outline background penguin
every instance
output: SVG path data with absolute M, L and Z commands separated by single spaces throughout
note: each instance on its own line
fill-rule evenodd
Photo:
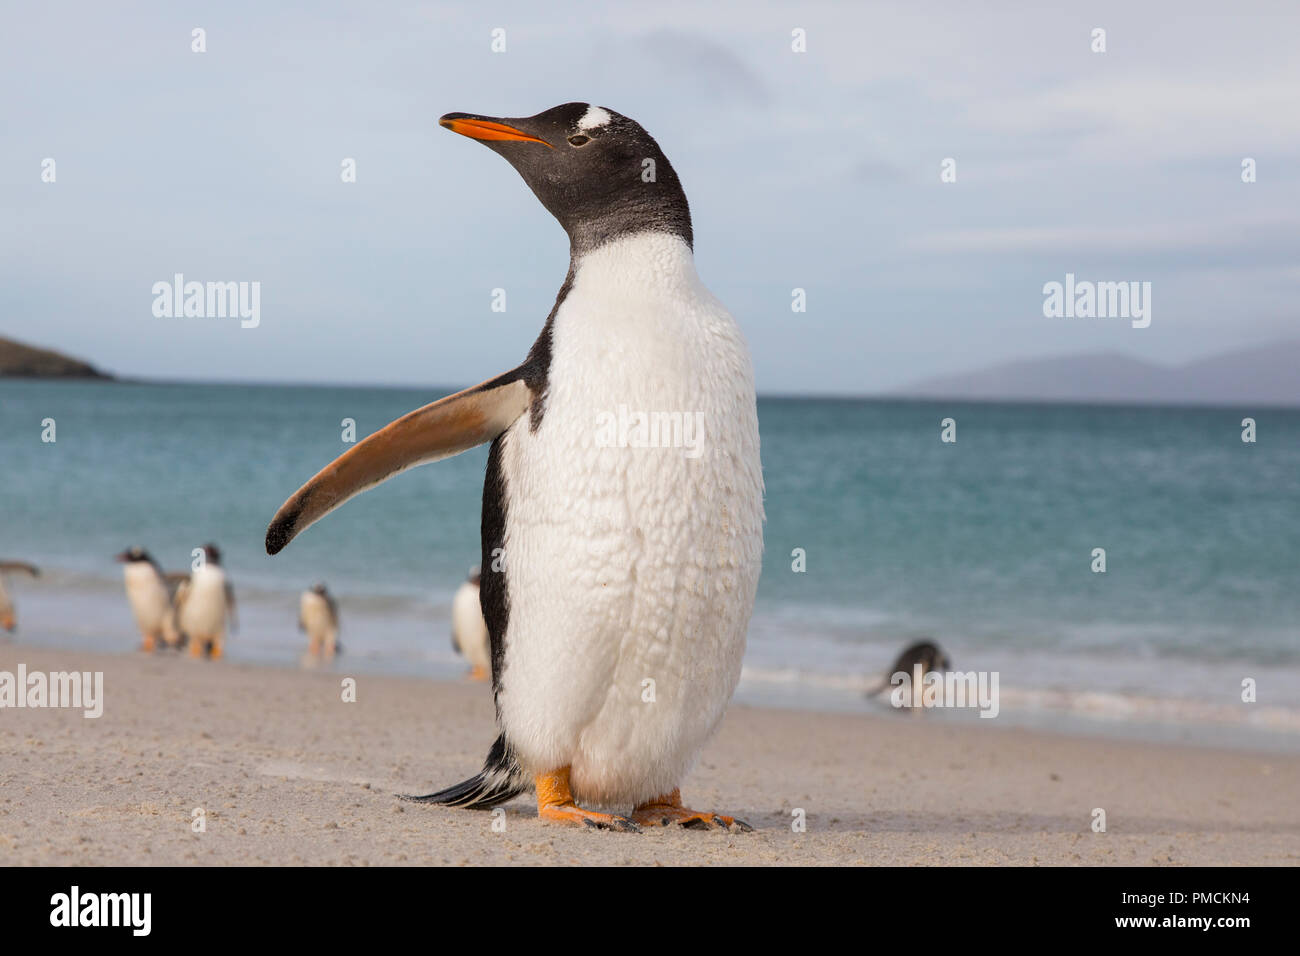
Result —
M 234 627 L 235 600 L 233 590 L 220 563 L 221 552 L 213 543 L 203 546 L 204 562 L 191 574 L 185 593 L 178 596 L 180 629 L 189 641 L 191 655 L 197 658 L 206 653 L 211 659 L 220 659 L 223 655 L 227 626 Z
M 187 644 L 187 637 L 181 629 L 180 620 L 183 609 L 190 590 L 190 575 L 183 575 L 182 579 L 176 583 L 172 599 L 171 609 L 164 622 L 164 640 L 170 646 L 174 646 L 179 649 Z
M 299 619 L 299 628 L 308 634 L 309 646 L 304 663 L 310 665 L 323 661 L 331 661 L 341 649 L 338 644 L 339 623 L 337 605 L 324 583 L 319 583 L 302 593 L 300 600 Z
M 737 683 L 761 565 L 763 488 L 753 374 L 746 346 L 734 319 L 703 285 L 694 266 L 690 212 L 677 175 L 653 138 L 629 117 L 586 103 L 570 103 L 521 120 L 448 113 L 440 124 L 482 142 L 508 161 L 570 236 L 570 268 L 542 331 L 522 366 L 411 413 L 375 433 L 327 466 L 285 502 L 267 530 L 267 552 L 275 554 L 302 530 L 348 499 L 401 471 L 491 441 L 482 514 L 482 602 L 490 637 L 499 734 L 479 775 L 419 800 L 475 808 L 490 808 L 536 786 L 539 817 L 583 826 L 635 830 L 641 825 L 734 826 L 738 820 L 684 807 L 677 787 L 716 728 Z M 642 416 L 678 413 L 682 424 L 708 423 L 696 455 L 666 439 L 649 448 L 644 434 L 596 437 L 601 423 L 626 408 Z M 630 816 L 592 811 L 583 802 L 632 812 Z
M 16 609 L 5 588 L 5 574 L 23 573 L 33 577 L 38 577 L 40 573 L 37 567 L 29 563 L 16 561 L 0 561 L 0 628 L 12 633 L 16 627 Z
M 180 644 L 180 635 L 176 625 L 172 602 L 174 591 L 189 575 L 164 573 L 152 556 L 143 548 L 131 547 L 118 554 L 114 559 L 124 564 L 123 574 L 126 595 L 142 637 L 141 650 L 151 652 L 160 644 L 174 648 Z
M 491 653 L 487 626 L 482 613 L 480 598 L 480 568 L 476 566 L 471 570 L 468 578 L 459 588 L 454 597 L 452 605 L 452 647 L 471 664 L 470 679 L 483 681 L 490 677 Z
M 901 652 L 879 686 L 867 692 L 866 696 L 871 697 L 893 687 L 892 676 L 899 673 L 906 673 L 910 680 L 914 678 L 915 668 L 920 665 L 922 678 L 932 671 L 945 672 L 951 670 L 951 661 L 937 644 L 929 641 L 922 641 L 910 645 Z

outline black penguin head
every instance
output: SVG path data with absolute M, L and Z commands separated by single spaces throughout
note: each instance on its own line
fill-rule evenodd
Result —
M 327 595 L 327 587 L 325 583 L 321 582 L 312 586 L 311 591 L 323 597 Z
M 203 546 L 203 550 L 206 562 L 216 566 L 220 566 L 221 560 L 221 551 L 215 544 L 209 543 Z
M 115 556 L 116 561 L 124 563 L 147 562 L 152 563 L 152 558 L 146 550 L 137 546 L 132 546 Z
M 480 141 L 509 161 L 546 208 L 554 215 L 569 235 L 574 254 L 582 254 L 619 237 L 642 231 L 668 232 L 693 245 L 689 208 L 677 175 L 654 139 L 635 121 L 616 112 L 586 103 L 568 103 L 527 118 L 503 118 L 451 112 L 441 117 L 439 125 Z

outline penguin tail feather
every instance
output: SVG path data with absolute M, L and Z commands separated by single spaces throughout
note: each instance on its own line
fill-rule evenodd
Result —
M 527 791 L 531 785 L 531 780 L 519 767 L 503 734 L 494 743 L 480 772 L 469 779 L 434 793 L 423 795 L 399 795 L 403 800 L 469 809 L 488 810 Z

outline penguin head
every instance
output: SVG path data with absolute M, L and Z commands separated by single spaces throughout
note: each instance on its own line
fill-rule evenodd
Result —
M 209 543 L 204 545 L 202 549 L 204 553 L 206 563 L 216 566 L 220 566 L 221 560 L 221 551 L 214 543 Z
M 693 242 L 689 208 L 677 175 L 654 139 L 635 121 L 612 110 L 585 103 L 568 103 L 526 118 L 503 118 L 456 112 L 443 115 L 438 122 L 450 130 L 478 140 L 511 163 L 537 197 L 567 231 L 574 253 L 584 253 L 625 235 L 646 231 L 666 232 L 678 236 L 690 246 Z
M 320 582 L 313 585 L 310 590 L 314 593 L 323 597 L 327 595 L 327 587 L 325 583 Z
M 479 565 L 475 565 L 470 568 L 467 578 L 468 583 L 476 587 L 480 586 L 481 578 L 481 570 Z
M 136 546 L 132 546 L 115 556 L 116 561 L 124 563 L 147 562 L 152 563 L 152 559 L 148 552 L 143 548 Z

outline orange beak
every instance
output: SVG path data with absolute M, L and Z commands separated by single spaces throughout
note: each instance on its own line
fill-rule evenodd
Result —
M 543 140 L 504 123 L 473 117 L 466 114 L 450 113 L 439 119 L 440 125 L 462 135 L 479 140 L 492 141 L 501 141 L 506 140 L 538 143 L 553 148 Z

